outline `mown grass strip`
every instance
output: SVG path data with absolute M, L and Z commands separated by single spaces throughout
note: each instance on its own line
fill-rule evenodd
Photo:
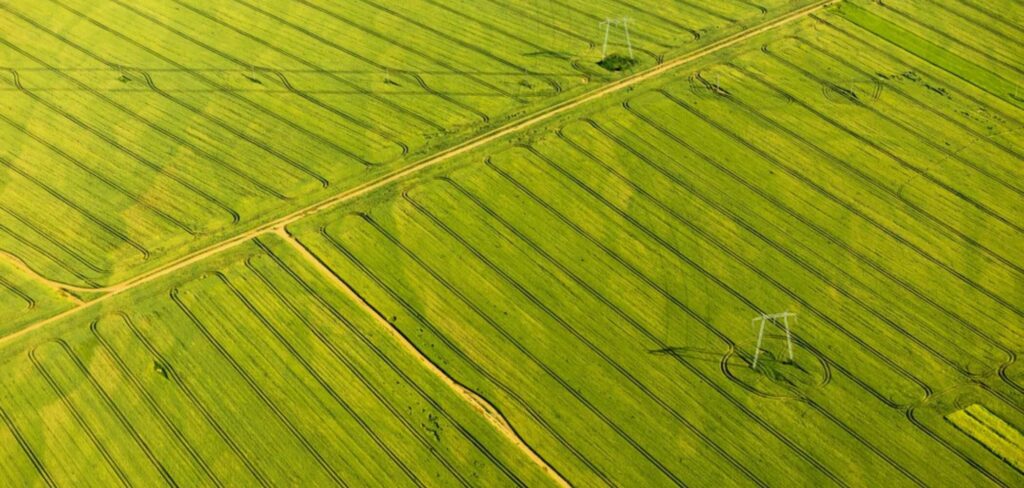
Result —
M 846 2 L 837 11 L 841 16 L 881 38 L 896 47 L 912 54 L 931 64 L 944 70 L 971 84 L 979 87 L 993 95 L 1020 107 L 1024 107 L 1024 100 L 1014 97 L 1015 87 L 1013 83 L 990 71 L 945 49 L 915 34 L 852 3 Z
M 982 445 L 987 449 L 1024 474 L 1024 438 L 1018 430 L 978 404 L 974 404 L 950 414 L 945 418 L 958 429 Z

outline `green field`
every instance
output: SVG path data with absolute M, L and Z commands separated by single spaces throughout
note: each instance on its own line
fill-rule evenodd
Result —
M 12 483 L 39 477 L 57 485 L 150 485 L 163 482 L 184 485 L 370 485 L 386 483 L 448 485 L 545 484 L 544 474 L 496 432 L 475 410 L 435 377 L 378 324 L 301 265 L 290 250 L 275 238 L 262 238 L 194 270 L 193 276 L 176 278 L 68 323 L 59 334 L 38 335 L 24 353 L 5 357 L 3 392 L 3 477 Z
M 784 2 L 619 0 L 332 2 L 49 0 L 0 4 L 0 64 L 9 86 L 0 92 L 0 385 L 0 478 L 4 485 L 345 486 L 1017 486 L 1023 483 L 1024 375 L 1016 357 L 1024 348 L 1024 42 L 1024 4 L 997 0 Z M 620 73 L 601 68 L 602 20 L 627 15 L 637 64 Z M 792 361 L 783 327 L 768 327 L 756 369 L 757 315 L 793 311 Z M 627 56 L 622 30 L 612 30 L 611 53 Z
M 635 15 L 637 69 L 651 66 L 665 56 L 693 48 L 793 7 L 794 2 L 766 2 L 763 11 L 747 3 L 730 0 L 709 8 L 682 2 L 660 15 L 648 13 L 654 2 L 625 5 L 613 2 L 539 1 L 517 6 L 496 0 L 451 3 L 420 0 L 393 6 L 373 0 L 354 1 L 344 6 L 320 1 L 273 2 L 271 6 L 245 0 L 148 2 L 49 0 L 41 2 L 9 2 L 0 6 L 0 76 L 4 93 L 0 130 L 4 180 L 0 246 L 24 260 L 32 269 L 55 281 L 82 287 L 110 286 L 359 184 L 494 127 L 621 76 L 598 67 L 601 15 Z M 623 33 L 615 33 L 611 50 L 625 51 Z M 62 223 L 46 218 L 59 213 Z

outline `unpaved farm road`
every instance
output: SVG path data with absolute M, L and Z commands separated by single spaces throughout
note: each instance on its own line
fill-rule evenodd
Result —
M 59 314 L 35 323 L 0 338 L 0 346 L 64 318 L 102 303 L 146 283 L 153 281 L 208 257 L 235 247 L 255 237 L 270 232 L 278 232 L 286 226 L 306 217 L 331 208 L 485 145 L 498 139 L 524 130 L 589 102 L 623 90 L 724 49 L 757 35 L 801 19 L 842 0 L 821 0 L 714 42 L 706 46 L 602 87 L 546 108 L 428 157 L 356 186 L 285 216 L 207 247 L 160 267 L 110 287 L 94 288 L 66 288 L 76 291 L 86 291 L 106 294 L 92 301 L 80 304 Z
M 305 260 L 326 279 L 391 335 L 394 340 L 403 347 L 410 356 L 414 358 L 479 414 L 513 445 L 544 472 L 555 484 L 563 488 L 567 488 L 571 486 L 559 472 L 521 438 L 498 408 L 488 400 L 456 380 L 426 356 L 409 339 L 321 261 L 298 240 L 280 228 L 277 232 Z

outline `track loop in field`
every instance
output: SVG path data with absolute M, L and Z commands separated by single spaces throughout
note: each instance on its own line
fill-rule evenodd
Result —
M 821 84 L 821 91 L 823 96 L 829 101 L 835 103 L 845 103 L 861 105 L 872 102 L 877 101 L 883 90 L 883 84 L 877 79 L 862 80 L 824 81 Z
M 818 351 L 808 347 L 800 338 L 793 337 L 795 360 L 789 361 L 784 351 L 777 348 L 762 350 L 757 369 L 751 369 L 752 354 L 730 350 L 721 360 L 721 369 L 728 379 L 753 394 L 766 398 L 783 399 L 801 399 L 807 397 L 812 391 L 823 388 L 831 382 L 832 374 L 829 360 Z M 767 334 L 766 337 L 776 343 L 785 340 L 785 336 L 780 334 Z

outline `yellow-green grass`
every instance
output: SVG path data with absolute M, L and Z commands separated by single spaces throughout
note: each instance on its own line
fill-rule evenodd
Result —
M 929 406 L 933 394 L 982 379 L 994 385 L 994 400 L 1016 406 L 1017 385 L 997 376 L 1024 347 L 1021 256 L 1024 204 L 1020 195 L 1022 136 L 1014 130 L 1024 114 L 995 95 L 904 53 L 878 51 L 885 41 L 832 12 L 729 55 L 728 62 L 667 76 L 585 113 L 570 116 L 518 140 L 519 146 L 490 148 L 426 178 L 291 226 L 289 231 L 407 334 L 430 357 L 496 402 L 528 440 L 573 483 L 670 484 L 834 482 L 862 485 L 964 485 L 1021 482 L 1019 471 L 984 463 L 914 413 Z M 765 366 L 750 370 L 756 332 L 748 326 L 753 315 L 786 310 L 799 312 L 795 364 L 787 364 L 782 330 L 770 331 Z M 587 427 L 587 439 L 565 436 Z
M 1015 467 L 1019 470 L 1024 470 L 1024 438 L 1018 430 L 987 410 L 983 405 L 975 404 L 947 415 L 947 420 L 956 426 L 960 430 Z
M 1016 354 L 1023 349 L 1024 287 L 1021 112 L 1006 94 L 963 74 L 937 51 L 891 49 L 898 21 L 866 22 L 845 5 L 700 62 L 405 181 L 288 227 L 287 232 L 442 370 L 501 410 L 523 441 L 573 485 L 700 486 L 824 484 L 879 486 L 1019 485 L 1024 475 L 942 420 L 950 395 L 969 389 L 1002 418 L 1015 423 L 1021 410 Z M 0 443 L 2 476 L 81 484 L 80 473 L 94 473 L 94 483 L 225 480 L 267 484 L 400 483 L 495 485 L 549 483 L 534 464 L 392 339 L 383 323 L 372 320 L 275 236 L 265 237 L 15 339 L 0 352 Z M 64 258 L 102 263 L 104 242 L 53 223 L 14 218 L 12 235 L 44 236 L 34 228 L 52 228 L 76 239 Z M 784 331 L 770 328 L 757 370 L 752 368 L 755 314 L 796 311 L 794 361 L 787 361 Z M 224 190 L 259 214 L 266 196 L 241 183 Z M 299 188 L 286 167 L 252 172 L 283 189 Z M 32 167 L 11 165 L 10 175 L 27 185 Z M 282 138 L 282 150 L 308 150 L 305 140 Z M 72 82 L 50 73 L 34 72 L 53 87 Z M 552 8 L 585 9 L 586 1 L 560 0 Z M 422 45 L 423 28 L 409 28 L 408 42 Z M 293 73 L 312 87 L 324 73 Z M 217 190 L 214 170 L 196 179 Z M 436 13 L 441 4 L 421 1 L 414 8 Z M 32 210 L 27 200 L 11 206 L 17 216 Z M 221 75 L 244 88 L 241 70 Z M 197 86 L 192 74 L 178 73 L 184 86 Z M 145 41 L 175 47 L 173 37 Z M 165 230 L 141 227 L 153 240 Z M 492 22 L 513 22 L 488 9 Z
M 687 51 L 810 2 L 729 0 L 706 6 L 693 2 L 678 2 L 667 8 L 656 2 L 576 1 L 510 3 L 503 0 L 453 3 L 419 0 L 397 4 L 363 0 L 341 4 L 316 0 L 266 3 L 248 0 L 112 2 L 50 0 L 0 5 L 0 94 L 0 182 L 2 186 L 0 249 L 16 255 L 51 280 L 81 287 L 112 285 L 356 185 L 494 127 L 620 77 L 598 67 L 603 32 L 596 23 L 605 17 L 629 16 L 638 69 L 651 67 L 665 56 Z M 611 37 L 611 51 L 626 52 L 621 30 Z
M 93 312 L 75 316 L 3 350 L 0 377 L 0 476 L 5 486 L 41 484 L 108 486 L 121 483 L 143 486 L 174 482 L 179 486 L 221 485 L 408 485 L 542 486 L 551 482 L 540 468 L 373 319 L 346 298 L 277 237 L 261 239 L 134 292 Z

